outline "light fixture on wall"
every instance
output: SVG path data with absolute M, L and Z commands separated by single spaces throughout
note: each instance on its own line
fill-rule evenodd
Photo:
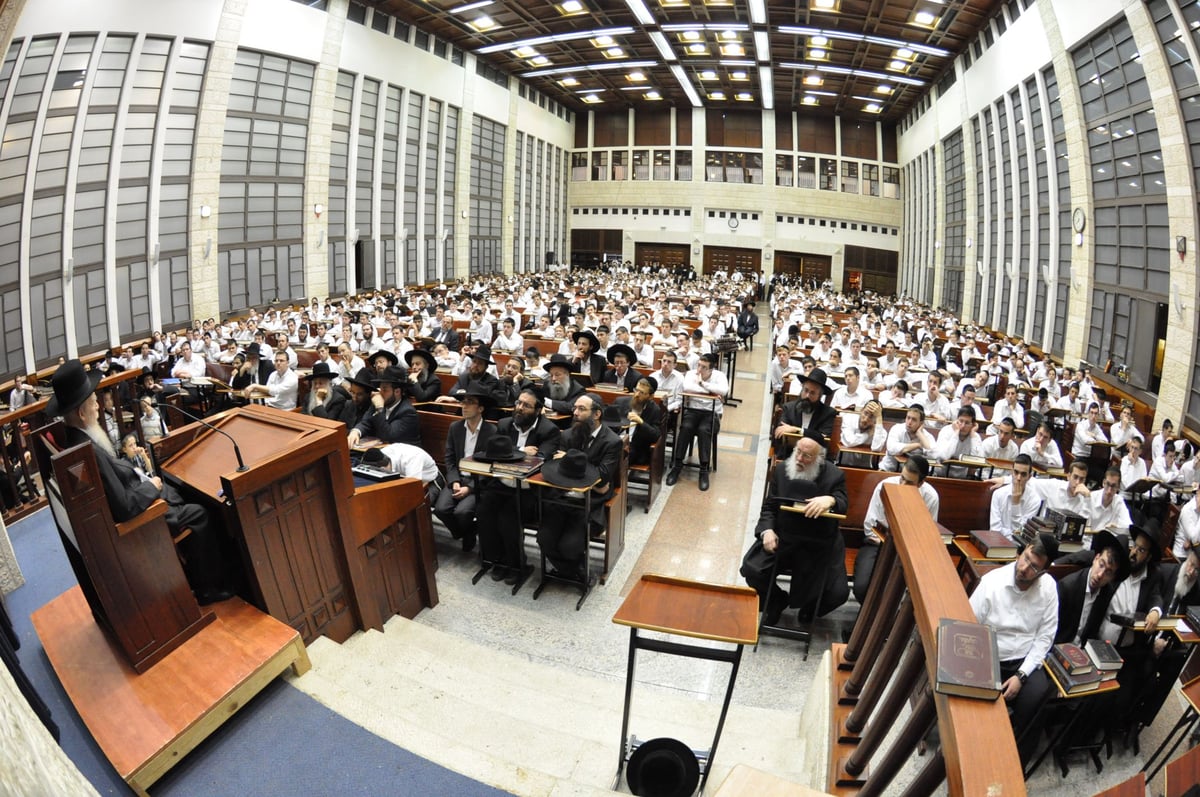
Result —
M 199 214 L 202 219 L 206 219 L 210 218 L 212 214 L 212 207 L 206 204 L 202 204 L 199 209 Z
M 965 248 L 969 249 L 972 248 L 973 244 L 973 239 L 969 238 L 965 238 Z
M 976 263 L 976 268 L 977 274 L 981 277 L 986 278 L 987 276 L 988 270 L 984 263 L 983 259 L 978 259 Z
M 212 240 L 211 236 L 206 239 L 204 250 L 204 258 L 206 261 L 210 258 L 212 246 Z
M 1176 252 L 1179 254 L 1180 260 L 1182 263 L 1187 250 L 1187 240 L 1186 236 L 1176 236 L 1175 245 Z
M 1080 232 L 1075 234 L 1075 244 L 1078 248 L 1083 245 L 1083 234 L 1084 233 Z
M 935 241 L 934 244 L 934 249 L 936 250 L 940 250 L 941 246 L 941 242 L 939 241 Z
M 317 245 L 317 249 L 321 249 L 323 247 L 325 239 L 325 231 L 323 228 L 319 231 L 319 235 Z
M 462 219 L 467 219 L 468 215 L 468 210 L 464 209 L 459 212 L 461 213 L 460 214 Z M 511 216 L 510 219 L 511 221 Z
M 1016 267 L 1012 261 L 1005 261 L 1005 271 L 1007 275 L 1010 280 L 1014 279 L 1016 275 Z
M 1051 275 L 1050 268 L 1048 263 L 1043 263 L 1041 266 L 1041 274 L 1043 282 L 1048 287 L 1053 283 L 1054 279 Z
M 318 219 L 325 211 L 325 206 L 320 203 L 315 203 L 313 210 L 315 215 Z
M 1186 306 L 1178 281 L 1172 280 L 1170 293 L 1172 304 L 1176 312 L 1178 319 L 1182 320 L 1185 316 Z

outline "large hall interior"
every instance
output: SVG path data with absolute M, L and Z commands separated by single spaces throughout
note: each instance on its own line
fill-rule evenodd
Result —
M 1018 444 L 1037 435 L 1034 402 L 1047 370 L 1067 369 L 1099 403 L 1112 437 L 1127 406 L 1150 468 L 1165 448 L 1179 451 L 1177 475 L 1200 447 L 1200 339 L 1196 258 L 1200 184 L 1200 0 L 368 0 L 0 0 L 0 399 L 6 403 L 0 574 L 12 666 L 23 668 L 60 728 L 56 742 L 9 682 L 0 788 L 14 794 L 123 794 L 145 782 L 155 795 L 355 793 L 589 795 L 632 790 L 614 771 L 628 738 L 676 737 L 702 752 L 722 726 L 720 750 L 704 773 L 707 794 L 973 794 L 990 777 L 1012 794 L 1183 794 L 1179 780 L 1149 762 L 1180 716 L 1195 718 L 1200 689 L 1173 688 L 1155 717 L 1070 753 L 1048 741 L 1032 773 L 1007 729 L 1003 704 L 937 695 L 891 624 L 932 645 L 939 614 L 969 612 L 968 591 L 1006 561 L 939 542 L 984 527 L 995 491 L 972 456 L 930 473 L 941 497 L 941 528 L 906 498 L 888 506 L 915 542 L 886 541 L 885 572 L 814 619 L 788 610 L 774 633 L 746 646 L 733 688 L 727 663 L 643 654 L 631 710 L 625 691 L 631 633 L 617 616 L 649 576 L 744 588 L 743 556 L 758 543 L 768 485 L 804 435 L 777 435 L 782 409 L 809 384 L 845 383 L 827 351 L 861 336 L 882 355 L 889 320 L 915 331 L 913 363 L 928 332 L 949 375 L 965 382 L 1001 357 L 1031 422 L 1017 425 Z M 98 370 L 193 328 L 242 351 L 246 320 L 313 327 L 296 339 L 304 398 L 319 339 L 336 354 L 342 309 L 358 328 L 403 306 L 404 328 L 374 321 L 379 341 L 397 341 L 420 311 L 432 351 L 433 309 L 442 302 L 468 345 L 479 307 L 496 327 L 484 342 L 500 377 L 511 358 L 494 339 L 514 311 L 528 343 L 547 305 L 563 307 L 564 333 L 551 327 L 526 373 L 550 382 L 549 355 L 573 352 L 571 322 L 653 348 L 640 373 L 657 372 L 668 349 L 693 373 L 709 349 L 727 398 L 689 452 L 678 445 L 690 398 L 670 414 L 643 489 L 629 483 L 585 556 L 595 584 L 581 592 L 539 573 L 536 529 L 521 538 L 534 572 L 509 589 L 428 504 L 395 522 L 408 530 L 396 587 L 367 557 L 366 531 L 331 548 L 347 592 L 326 615 L 287 612 L 257 587 L 241 597 L 300 633 L 302 661 L 194 741 L 180 761 L 127 777 L 80 717 L 36 630 L 36 613 L 77 583 L 34 440 L 58 366 L 77 358 Z M 1197 504 L 1182 476 L 1131 515 L 1163 527 L 1161 572 L 1185 568 L 1189 550 L 1171 545 Z M 870 767 L 845 764 L 867 735 L 844 725 L 869 674 L 882 690 L 893 668 L 925 688 L 875 709 Z M 879 448 L 849 468 L 849 548 L 875 544 L 860 525 L 878 475 Z M 1093 491 L 1125 457 L 1114 441 L 1062 458 L 1053 478 L 1086 461 Z M 1044 412 L 1065 454 L 1089 412 L 1086 404 Z M 209 437 L 164 409 L 167 428 L 192 430 L 160 453 L 164 461 Z M 1003 397 L 1005 381 L 980 381 L 981 437 Z M 331 490 L 352 489 L 340 439 L 327 454 Z M 328 509 L 346 530 L 370 513 L 365 497 Z M 1189 729 L 1179 753 L 1199 772 L 1200 749 Z M 440 465 L 455 402 L 428 453 Z M 942 358 L 950 330 L 963 332 L 962 354 Z M 880 401 L 896 380 L 886 367 L 870 396 Z M 863 404 L 837 418 L 838 437 L 858 419 Z M 841 580 L 853 582 L 855 553 L 848 548 Z M 297 753 L 318 732 L 322 753 Z M 32 407 L 10 401 L 29 383 Z M 886 403 L 878 422 L 904 424 Z M 378 606 L 354 592 L 380 591 Z M 718 316 L 723 336 L 703 331 Z

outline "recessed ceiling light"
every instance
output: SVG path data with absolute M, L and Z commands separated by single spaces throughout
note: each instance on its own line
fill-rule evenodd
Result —
M 837 0 L 810 0 L 810 7 L 817 10 L 826 11 L 837 11 Z
M 825 60 L 828 56 L 828 51 L 819 48 L 809 49 L 809 58 L 816 60 Z
M 591 40 L 594 46 L 601 48 L 610 46 L 614 43 L 614 39 L 610 36 L 606 35 L 602 35 Z
M 558 81 L 559 84 L 566 87 L 573 87 L 579 85 L 579 81 L 573 77 L 567 77 Z
M 867 104 L 864 109 L 867 113 L 881 113 L 881 106 L 877 103 L 872 102 Z
M 584 12 L 584 7 L 580 0 L 566 0 L 558 6 L 560 11 L 565 14 L 574 14 Z
M 909 48 L 900 48 L 895 51 L 895 58 L 903 60 L 913 60 L 915 54 L 913 50 Z
M 701 35 L 698 31 L 692 30 L 687 30 L 680 33 L 680 38 L 685 41 L 692 42 L 700 40 Z
M 803 81 L 804 85 L 819 86 L 823 85 L 823 79 L 818 75 L 806 75 Z
M 639 71 L 635 71 L 627 74 L 627 79 L 634 82 L 641 82 L 646 80 L 645 74 Z
M 730 73 L 731 79 L 735 81 L 744 81 L 748 80 L 748 75 L 746 71 L 740 70 L 736 70 Z
M 661 100 L 661 95 L 657 90 L 653 90 L 648 92 L 643 97 L 648 100 Z
M 720 39 L 730 41 L 738 40 L 739 36 L 738 32 L 731 30 L 727 30 L 720 33 Z
M 704 43 L 695 43 L 688 45 L 687 50 L 689 54 L 702 54 L 708 52 Z
M 920 10 L 914 16 L 914 22 L 919 25 L 924 26 L 932 26 L 937 19 L 936 15 L 927 10 Z
M 521 46 L 512 51 L 515 56 L 522 59 L 531 58 L 538 54 L 535 48 L 528 46 Z
M 625 53 L 621 47 L 609 47 L 605 52 L 605 56 L 610 59 L 625 58 Z
M 809 95 L 805 95 L 802 99 L 802 105 L 813 106 L 818 104 L 818 100 L 815 96 Z
M 726 94 L 722 91 L 713 91 L 708 94 L 709 99 L 721 101 L 726 99 Z
M 701 80 L 713 80 L 717 79 L 717 73 L 713 70 L 705 70 L 700 73 Z
M 602 102 L 601 98 L 596 94 L 587 94 L 583 96 L 582 101 L 589 104 L 594 104 Z
M 737 57 L 745 55 L 744 47 L 739 43 L 722 44 L 720 50 L 723 55 L 733 57 Z
M 753 95 L 748 92 L 740 92 L 735 95 L 735 99 L 739 101 L 743 101 L 747 102 L 753 100 Z
M 550 63 L 550 59 L 544 55 L 538 55 L 531 59 L 529 63 L 533 66 L 538 66 L 536 67 L 544 66 Z
M 828 45 L 829 41 L 828 37 L 821 35 L 816 35 L 814 36 L 810 36 L 808 40 L 810 46 L 821 47 Z
M 888 64 L 888 69 L 896 71 L 906 71 L 907 65 L 904 61 L 898 60 L 893 60 Z
M 478 31 L 483 31 L 493 28 L 496 24 L 493 19 L 485 15 L 477 18 L 469 24 Z
M 876 87 L 875 92 L 881 94 L 885 94 L 889 95 L 893 92 L 893 88 L 891 85 L 884 83 L 886 84 L 881 84 Z

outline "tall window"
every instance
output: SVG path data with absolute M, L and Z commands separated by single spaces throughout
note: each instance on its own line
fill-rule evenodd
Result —
M 960 128 L 945 139 L 942 147 L 945 193 L 944 228 L 945 232 L 944 255 L 944 272 L 941 305 L 960 315 L 962 310 L 965 254 L 966 208 L 966 173 L 964 159 L 963 134 Z
M 220 309 L 224 314 L 279 300 L 304 299 L 303 248 L 303 187 L 308 120 L 315 67 L 296 60 L 239 49 L 233 69 L 222 159 L 219 246 Z
M 502 233 L 503 167 L 507 129 L 501 123 L 475 115 L 472 126 L 470 209 L 470 250 L 469 269 L 471 274 L 500 272 L 502 268 L 501 237 Z

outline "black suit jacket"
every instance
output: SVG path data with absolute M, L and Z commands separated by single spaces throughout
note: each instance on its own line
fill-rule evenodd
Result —
M 427 402 L 435 400 L 441 393 L 441 381 L 436 372 L 426 372 L 415 382 L 409 382 L 408 389 L 414 402 Z
M 801 428 L 806 432 L 810 430 L 817 431 L 828 441 L 833 432 L 834 423 L 838 413 L 835 408 L 823 403 L 818 404 L 814 410 L 807 426 L 802 425 L 802 414 L 798 399 L 785 404 L 782 411 L 780 423 Z M 774 449 L 778 458 L 783 459 L 795 444 L 781 437 L 775 441 Z
M 164 496 L 152 483 L 143 481 L 130 462 L 112 456 L 98 446 L 92 445 L 104 489 L 114 519 L 117 523 L 128 521 L 147 509 L 157 499 Z M 83 430 L 66 426 L 66 448 L 85 443 L 92 443 L 91 439 Z
M 355 426 L 363 437 L 375 437 L 387 443 L 407 443 L 420 446 L 420 435 L 417 411 L 406 398 L 388 407 L 370 412 Z
M 597 507 L 610 497 L 615 489 L 620 486 L 621 477 L 619 466 L 623 446 L 621 440 L 613 431 L 602 425 L 597 435 L 589 444 L 586 438 L 590 435 L 573 428 L 561 436 L 560 450 L 580 449 L 585 451 L 589 462 L 599 469 L 601 482 L 594 488 L 593 509 L 593 517 Z
M 849 503 L 844 473 L 837 465 L 824 460 L 814 481 L 795 480 L 788 478 L 785 461 L 776 464 L 755 530 L 756 537 L 760 537 L 766 529 L 777 530 L 781 503 L 779 499 L 802 500 L 827 495 L 834 497 L 835 503 L 830 512 L 844 514 Z
M 536 393 L 536 387 L 532 381 L 526 378 L 522 378 L 518 380 L 510 381 L 503 379 L 499 379 L 499 390 L 502 394 L 503 398 L 500 402 L 500 406 L 505 407 L 513 407 L 517 397 L 521 391 L 527 388 L 535 388 Z
M 1184 563 L 1178 562 L 1169 565 L 1165 565 L 1160 568 L 1160 593 L 1164 602 L 1159 604 L 1167 614 L 1184 614 L 1187 606 L 1200 606 L 1200 579 L 1196 582 L 1188 592 L 1180 599 L 1176 599 L 1174 592 L 1179 570 Z
M 316 405 L 310 414 L 313 416 L 343 422 L 349 428 L 353 428 L 356 413 L 353 401 L 346 388 L 340 385 L 336 385 L 331 388 L 333 396 L 327 404 Z
M 538 455 L 547 460 L 559 449 L 561 438 L 561 431 L 554 423 L 544 416 L 539 415 L 536 419 L 534 426 L 526 437 L 526 446 L 535 446 L 538 450 Z M 501 419 L 497 425 L 497 434 L 507 435 L 515 444 L 518 440 L 520 430 L 516 427 L 513 417 Z
M 590 354 L 586 362 L 579 363 L 578 372 L 590 376 L 594 385 L 602 382 L 608 366 L 607 360 L 601 354 Z
M 636 387 L 641 377 L 640 373 L 630 367 L 627 370 L 623 379 L 618 378 L 615 367 L 606 369 L 602 382 L 604 383 L 617 384 L 623 387 L 631 393 Z
M 629 464 L 644 464 L 650 462 L 650 448 L 661 438 L 661 426 L 663 418 L 663 411 L 655 401 L 650 400 L 640 413 L 643 423 L 632 426 L 632 434 L 630 438 Z M 622 417 L 626 417 L 631 408 L 633 396 L 625 396 L 617 399 L 614 403 Z
M 465 420 L 458 420 L 451 424 L 447 432 L 444 463 L 446 471 L 446 483 L 451 486 L 456 483 L 465 484 L 471 484 L 473 477 L 468 474 L 464 476 L 459 467 L 460 460 L 465 456 L 466 431 Z M 488 441 L 496 430 L 496 426 L 482 419 L 475 451 L 483 451 L 486 447 Z
M 449 318 L 445 319 L 446 326 L 439 327 L 429 336 L 435 343 L 445 343 L 450 350 L 455 351 L 459 350 L 459 331 L 453 328 L 451 320 Z
M 1054 643 L 1073 642 L 1076 636 L 1080 636 L 1082 643 L 1096 637 L 1101 623 L 1108 613 L 1108 608 L 1115 590 L 1115 585 L 1111 583 L 1101 588 L 1097 593 L 1087 618 L 1081 617 L 1082 613 L 1090 567 L 1086 567 L 1062 578 L 1057 583 L 1059 603 L 1058 626 Z

